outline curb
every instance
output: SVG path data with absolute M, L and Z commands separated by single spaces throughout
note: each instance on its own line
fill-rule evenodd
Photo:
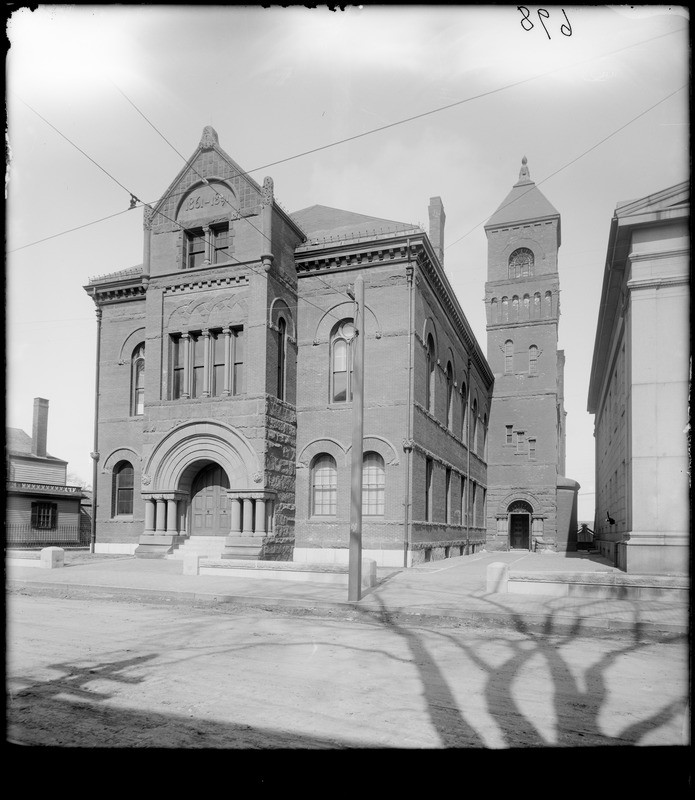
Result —
M 545 615 L 523 612 L 523 620 L 517 612 L 495 613 L 439 607 L 421 607 L 383 609 L 359 605 L 360 601 L 352 602 L 266 597 L 194 591 L 183 591 L 89 584 L 66 584 L 16 579 L 8 579 L 6 588 L 56 597 L 69 597 L 80 598 L 86 594 L 99 595 L 103 597 L 119 596 L 137 601 L 145 599 L 169 601 L 173 603 L 193 603 L 227 605 L 263 610 L 290 611 L 304 611 L 317 614 L 333 612 L 343 614 L 358 615 L 361 619 L 384 624 L 401 624 L 414 626 L 453 625 L 457 627 L 479 627 L 487 625 L 525 632 L 531 630 L 551 635 L 576 628 L 576 633 L 599 635 L 614 633 L 636 634 L 641 637 L 660 640 L 688 635 L 688 624 L 595 619 L 582 619 L 569 614 L 554 616 L 550 619 Z

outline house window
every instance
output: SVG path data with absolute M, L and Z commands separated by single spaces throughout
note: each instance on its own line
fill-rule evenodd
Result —
M 221 396 L 224 391 L 225 365 L 225 349 L 226 337 L 222 331 L 216 331 L 211 333 L 212 367 L 212 388 L 211 392 L 212 396 Z
M 205 252 L 206 248 L 205 241 L 205 234 L 203 230 L 187 231 L 185 235 L 186 251 L 185 260 L 186 268 L 193 269 L 202 266 L 205 259 Z
M 524 320 L 528 320 L 530 316 L 530 298 L 528 294 L 523 295 L 523 312 L 522 316 Z
M 469 443 L 469 449 L 473 452 L 477 451 L 478 418 L 478 408 L 477 399 L 475 399 L 473 403 L 471 421 L 472 425 L 471 436 L 471 440 Z
M 546 291 L 544 298 L 544 317 L 551 317 L 552 307 L 552 294 L 550 291 Z
M 483 419 L 483 425 L 482 434 L 483 438 L 482 449 L 482 456 L 485 460 L 487 457 L 487 435 L 488 431 L 487 418 L 487 414 L 484 414 Z
M 496 297 L 491 300 L 491 324 L 496 324 L 498 321 L 498 302 Z
M 535 376 L 538 374 L 537 370 L 538 348 L 534 345 L 529 346 L 529 375 Z
M 180 399 L 241 394 L 245 391 L 244 382 L 244 340 L 242 327 L 229 328 L 191 333 L 174 334 L 170 335 L 171 359 L 171 380 L 170 399 Z
M 540 318 L 540 312 L 541 296 L 538 292 L 534 294 L 533 301 L 534 305 L 533 306 L 533 318 Z
M 509 302 L 506 296 L 502 298 L 501 305 L 501 310 L 502 322 L 509 322 Z
M 529 459 L 536 459 L 536 438 L 528 438 L 528 451 Z
M 508 446 L 513 444 L 513 425 L 505 425 L 506 435 L 505 442 Z
M 118 464 L 114 470 L 113 475 L 113 506 L 112 515 L 133 515 L 134 473 L 132 465 L 128 461 L 123 461 Z
M 511 322 L 519 322 L 519 298 L 515 295 L 512 299 L 512 315 Z
M 184 264 L 186 269 L 194 269 L 207 264 L 216 264 L 229 260 L 230 243 L 229 226 L 227 222 L 225 224 L 185 231 L 185 247 Z
M 426 355 L 427 367 L 427 388 L 426 407 L 429 412 L 433 414 L 434 412 L 435 388 L 436 370 L 436 358 L 434 341 L 431 333 L 427 340 L 427 351 Z
M 277 397 L 283 401 L 285 398 L 285 375 L 286 345 L 286 321 L 281 317 L 278 322 L 277 360 Z
M 516 445 L 517 443 L 516 453 L 522 454 L 526 452 L 526 448 L 525 431 L 517 431 L 516 434 L 517 440 Z
M 466 493 L 466 477 L 461 476 L 460 483 L 460 492 L 461 518 L 462 524 L 467 525 L 467 516 Z
M 377 516 L 383 516 L 385 504 L 385 474 L 383 458 L 377 452 L 364 453 L 363 461 L 362 511 L 364 515 Z
M 55 530 L 57 527 L 57 520 L 58 512 L 56 503 L 48 502 L 32 502 L 31 507 L 31 528 L 41 530 Z
M 450 361 L 447 364 L 446 378 L 447 384 L 447 424 L 450 431 L 453 431 L 453 410 L 454 388 L 453 369 Z
M 527 248 L 518 248 L 509 256 L 509 270 L 508 277 L 511 279 L 523 277 L 528 277 L 533 275 L 534 257 L 533 252 Z
M 481 527 L 485 527 L 486 509 L 486 489 L 482 487 L 481 488 L 479 507 L 479 524 Z
M 451 523 L 452 509 L 451 499 L 452 485 L 452 476 L 451 469 L 447 467 L 445 476 L 446 484 L 445 483 L 446 491 L 446 500 L 445 519 L 446 523 Z
M 504 347 L 505 369 L 505 374 L 513 374 L 513 356 L 514 352 L 513 347 L 513 340 L 507 340 Z
M 425 491 L 425 521 L 432 521 L 433 513 L 433 464 L 432 459 L 428 458 L 426 460 Z
M 311 481 L 312 499 L 311 504 L 312 516 L 335 516 L 337 507 L 337 471 L 335 459 L 327 454 L 320 454 L 315 460 L 311 472 Z
M 476 495 L 477 485 L 475 482 L 471 482 L 469 486 L 469 519 L 473 527 L 476 525 L 477 518 L 476 511 Z
M 353 363 L 353 352 L 352 343 L 355 331 L 352 320 L 345 320 L 339 324 L 333 335 L 331 345 L 331 402 L 338 403 L 352 401 Z
M 192 372 L 192 387 L 191 396 L 195 398 L 203 396 L 205 385 L 205 351 L 207 343 L 207 337 L 201 334 L 191 335 L 192 355 L 193 359 Z
M 131 359 L 131 416 L 140 415 L 144 415 L 144 370 L 145 362 L 144 358 L 145 350 L 145 346 L 143 342 L 134 349 Z

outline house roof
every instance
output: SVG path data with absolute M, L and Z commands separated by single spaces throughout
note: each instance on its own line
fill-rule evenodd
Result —
M 541 218 L 557 217 L 559 221 L 560 214 L 547 199 L 531 180 L 526 158 L 524 156 L 518 182 L 514 184 L 511 190 L 505 199 L 486 223 L 485 228 L 489 228 L 524 222 Z
M 318 243 L 328 238 L 334 242 L 341 239 L 373 238 L 377 235 L 402 232 L 410 230 L 422 231 L 417 225 L 375 217 L 321 205 L 315 205 L 292 213 L 291 217 L 306 234 L 311 243 Z
M 62 463 L 68 463 L 60 459 L 56 458 L 48 454 L 44 457 L 38 456 L 32 452 L 32 447 L 33 443 L 32 439 L 27 433 L 20 429 L 16 428 L 6 428 L 6 451 L 8 455 L 28 457 L 44 460 L 49 460 Z

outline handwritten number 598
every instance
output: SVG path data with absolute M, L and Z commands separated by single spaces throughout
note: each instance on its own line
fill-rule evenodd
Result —
M 531 11 L 526 6 L 518 6 L 517 8 L 522 15 L 520 22 L 523 29 L 528 32 L 534 28 L 534 24 L 530 18 Z M 544 20 L 550 20 L 550 14 L 545 8 L 539 8 L 537 11 L 538 18 L 548 38 L 552 39 Z M 561 25 L 560 29 L 562 34 L 568 37 L 572 35 L 572 29 L 568 18 L 564 9 L 559 9 L 561 10 L 566 22 Z

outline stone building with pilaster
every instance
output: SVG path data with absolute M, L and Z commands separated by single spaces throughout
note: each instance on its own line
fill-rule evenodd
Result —
M 440 198 L 430 200 L 430 236 L 418 226 L 319 206 L 288 215 L 275 199 L 272 179 L 257 183 L 220 148 L 216 131 L 207 127 L 195 153 L 154 206 L 145 208 L 143 265 L 91 279 L 85 288 L 97 306 L 98 333 L 95 474 L 96 551 L 133 553 L 143 557 L 179 556 L 189 548 L 207 556 L 339 563 L 348 560 L 353 311 L 349 288 L 359 273 L 365 281 L 365 352 L 363 510 L 363 552 L 383 565 L 400 566 L 474 551 L 484 545 L 488 479 L 485 453 L 493 376 L 443 269 L 445 215 Z

